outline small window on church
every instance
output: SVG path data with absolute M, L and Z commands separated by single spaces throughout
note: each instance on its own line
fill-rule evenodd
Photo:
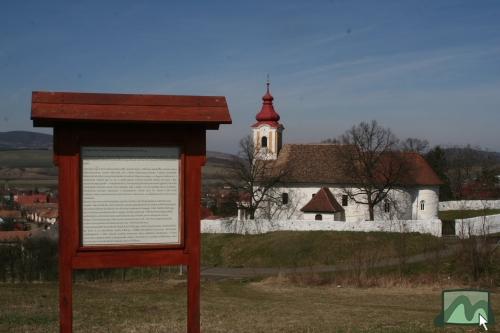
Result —
M 316 214 L 315 216 L 315 220 L 317 220 L 321 221 L 322 219 L 322 215 L 320 214 Z
M 267 137 L 265 136 L 263 136 L 261 140 L 261 147 L 263 148 L 267 148 Z
M 348 196 L 346 195 L 342 195 L 342 206 L 348 206 Z
M 384 211 L 385 213 L 389 213 L 390 211 L 390 203 L 389 201 L 385 201 L 384 204 Z
M 312 196 L 313 198 L 315 195 L 315 193 L 313 193 Z
M 289 196 L 288 193 L 282 193 L 282 204 L 284 205 L 288 204 L 289 200 Z
M 426 201 L 422 200 L 420 202 L 420 210 L 423 210 L 421 211 L 425 210 L 425 202 Z

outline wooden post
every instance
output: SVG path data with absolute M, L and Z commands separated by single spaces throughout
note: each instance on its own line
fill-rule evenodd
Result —
M 79 214 L 79 178 L 80 168 L 78 151 L 70 128 L 54 128 L 54 148 L 57 153 L 55 160 L 56 165 L 59 167 L 59 214 L 60 218 L 59 227 L 59 286 L 60 316 L 60 332 L 65 333 L 71 333 L 73 320 L 72 301 L 73 296 L 72 289 L 73 277 L 72 258 L 76 253 L 78 244 L 77 239 L 77 234 Z
M 200 210 L 189 211 L 188 220 L 188 247 L 190 254 L 190 260 L 188 266 L 188 317 L 187 328 L 189 333 L 200 333 L 200 248 L 201 244 L 200 237 Z M 199 204 L 201 197 L 201 169 L 205 162 L 205 133 L 193 132 L 188 135 L 192 138 L 197 135 L 196 139 L 190 142 L 188 149 L 193 156 L 192 163 L 187 165 L 189 174 L 197 175 L 189 178 L 186 183 L 187 188 L 191 189 L 187 193 L 187 202 L 193 206 Z M 203 142 L 203 145 L 195 144 L 198 142 Z

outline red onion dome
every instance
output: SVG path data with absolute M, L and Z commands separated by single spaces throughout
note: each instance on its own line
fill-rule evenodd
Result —
M 256 116 L 256 120 L 259 122 L 276 122 L 280 120 L 280 116 L 279 115 L 275 110 L 273 104 L 273 97 L 270 93 L 269 88 L 269 81 L 267 84 L 267 89 L 266 94 L 262 97 L 263 103 L 261 110 Z

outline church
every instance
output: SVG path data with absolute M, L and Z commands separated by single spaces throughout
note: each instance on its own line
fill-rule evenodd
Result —
M 286 167 L 287 171 L 282 180 L 273 190 L 280 201 L 279 204 L 268 204 L 258 208 L 254 217 L 261 218 L 304 220 L 347 221 L 358 221 L 369 220 L 369 205 L 356 203 L 347 193 L 346 189 L 355 187 L 350 177 L 342 172 L 339 167 L 339 151 L 348 147 L 340 144 L 283 144 L 284 125 L 280 122 L 280 117 L 273 104 L 274 99 L 270 92 L 268 83 L 261 110 L 256 116 L 256 122 L 251 127 L 254 150 L 254 158 L 265 163 L 273 163 L 278 167 Z M 400 154 L 412 165 L 412 172 L 396 187 L 389 190 L 386 198 L 373 208 L 374 220 L 424 220 L 437 218 L 439 203 L 439 186 L 442 182 L 423 157 L 416 153 L 401 153 Z

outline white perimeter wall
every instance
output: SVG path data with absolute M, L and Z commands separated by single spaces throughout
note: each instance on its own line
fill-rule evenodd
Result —
M 467 238 L 471 235 L 483 235 L 496 233 L 500 233 L 500 214 L 495 215 L 483 216 L 478 217 L 459 220 L 457 219 L 455 222 L 455 232 L 458 237 L 463 238 L 463 237 Z
M 201 233 L 224 233 L 253 234 L 264 233 L 274 231 L 313 231 L 317 230 L 332 231 L 351 231 L 368 232 L 372 231 L 393 232 L 415 232 L 434 235 L 438 237 L 442 237 L 442 225 L 441 220 L 437 219 L 419 220 L 389 220 L 367 221 L 336 221 L 294 220 L 279 220 L 275 221 L 259 220 L 254 220 L 240 221 L 224 219 L 217 220 L 201 220 Z M 473 235 L 482 235 L 496 233 L 500 233 L 500 214 L 457 220 L 455 222 L 455 235 L 461 238 Z
M 372 231 L 395 232 L 413 232 L 426 233 L 441 237 L 442 225 L 440 219 L 431 219 L 427 220 L 399 220 L 389 221 L 385 220 L 381 221 L 331 221 L 299 220 L 279 220 L 275 221 L 259 220 L 236 221 L 234 220 L 201 220 L 201 233 L 224 233 L 255 234 L 282 230 L 295 231 L 311 231 L 315 230 L 336 231 L 358 231 L 367 232 Z
M 500 209 L 500 200 L 465 200 L 461 201 L 444 201 L 439 203 L 439 211 L 456 210 L 471 210 L 494 209 Z

